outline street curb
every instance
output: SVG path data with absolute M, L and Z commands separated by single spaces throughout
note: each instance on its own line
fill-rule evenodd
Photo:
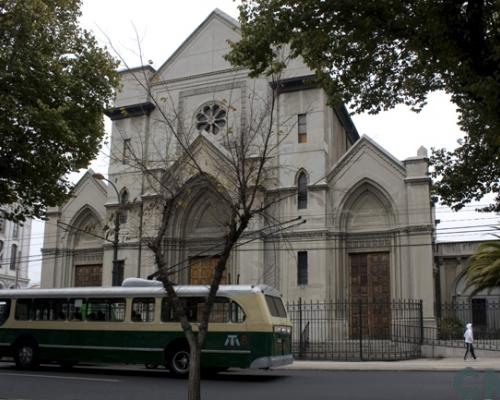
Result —
M 296 361 L 291 365 L 281 367 L 278 369 L 289 370 L 338 371 L 388 371 L 411 372 L 455 372 L 470 369 L 478 371 L 484 371 L 489 370 L 500 371 L 500 358 L 488 359 L 477 361 L 464 361 L 461 359 L 443 359 L 439 360 L 423 359 L 407 361 L 355 362 L 300 361 Z

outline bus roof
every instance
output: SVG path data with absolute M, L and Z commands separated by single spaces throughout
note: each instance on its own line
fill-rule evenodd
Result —
M 89 287 L 46 289 L 6 289 L 0 290 L 0 298 L 46 298 L 89 297 L 119 297 L 142 296 L 146 297 L 151 296 L 158 297 L 165 296 L 165 289 L 161 286 L 142 286 L 138 287 L 130 286 L 126 287 L 121 286 L 117 287 Z M 281 296 L 277 290 L 267 285 L 221 285 L 218 290 L 217 296 L 235 296 L 253 293 L 261 293 L 273 296 Z M 177 294 L 182 297 L 194 296 L 198 296 L 202 297 L 208 295 L 209 289 L 209 285 L 180 285 L 175 287 Z

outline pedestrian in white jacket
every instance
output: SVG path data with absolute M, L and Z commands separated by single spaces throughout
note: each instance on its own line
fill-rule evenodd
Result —
M 476 358 L 473 345 L 473 334 L 472 325 L 471 323 L 467 323 L 466 328 L 466 330 L 464 334 L 464 339 L 466 348 L 466 352 L 464 356 L 465 361 L 470 350 L 470 353 L 474 359 L 475 360 Z

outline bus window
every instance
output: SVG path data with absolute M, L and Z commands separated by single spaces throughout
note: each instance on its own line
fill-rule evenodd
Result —
M 31 318 L 31 313 L 32 303 L 31 299 L 18 299 L 16 302 L 15 315 L 15 319 L 18 320 L 30 320 Z
M 231 322 L 236 323 L 243 322 L 245 318 L 245 315 L 241 307 L 235 301 L 231 301 L 227 298 L 219 297 L 215 299 L 210 317 L 210 322 L 215 322 L 224 323 Z M 200 303 L 200 306 L 204 306 L 204 303 Z M 200 307 L 200 316 L 202 309 Z
M 195 297 L 184 297 L 180 299 L 185 311 L 189 322 L 196 322 L 198 317 L 198 305 L 204 299 Z M 161 320 L 164 322 L 178 322 L 179 320 L 176 315 L 175 308 L 173 304 L 169 298 L 164 298 L 162 301 Z
M 216 323 L 220 323 L 229 322 L 230 316 L 230 303 L 229 299 L 220 297 L 215 299 L 210 316 L 209 322 Z M 198 306 L 199 306 L 199 314 L 201 317 L 203 310 L 204 302 L 200 302 Z
M 85 313 L 84 313 L 86 321 L 109 321 L 111 322 L 124 321 L 125 311 L 125 299 L 100 299 L 88 299 L 85 305 Z
M 39 320 L 45 321 L 51 319 L 49 318 L 50 304 L 50 300 L 46 299 L 35 299 L 32 304 L 32 312 L 33 320 L 34 320 L 41 321 Z
M 68 305 L 68 319 L 74 321 L 82 321 L 84 312 L 83 308 L 84 304 L 83 303 L 83 299 L 70 299 Z
M 0 326 L 6 321 L 9 316 L 10 312 L 10 300 L 6 300 L 0 299 Z
M 227 298 L 217 297 L 214 302 L 209 321 L 213 323 L 242 322 L 245 318 L 245 315 L 241 307 L 236 303 Z M 181 298 L 189 321 L 192 322 L 197 322 L 201 317 L 205 303 L 204 298 L 200 297 Z M 169 298 L 163 298 L 162 303 L 161 320 L 164 322 L 178 322 L 174 307 Z
M 230 304 L 230 321 L 234 323 L 240 323 L 244 321 L 246 317 L 246 316 L 243 310 L 240 305 L 233 301 L 231 301 Z
M 265 295 L 266 302 L 268 306 L 270 312 L 272 316 L 286 318 L 287 316 L 286 311 L 283 304 L 281 299 L 278 297 L 271 296 L 269 295 Z
M 66 320 L 68 304 L 66 299 L 35 299 L 32 306 L 33 310 L 32 312 L 33 320 L 54 321 L 62 321 Z
M 155 298 L 133 298 L 131 320 L 134 322 L 151 322 L 154 320 Z
M 63 321 L 67 319 L 68 315 L 68 303 L 67 299 L 52 299 L 50 305 L 50 319 L 52 320 Z
M 171 302 L 169 298 L 163 298 L 162 300 L 161 313 L 161 321 L 164 322 L 177 322 L 178 320 L 173 303 Z

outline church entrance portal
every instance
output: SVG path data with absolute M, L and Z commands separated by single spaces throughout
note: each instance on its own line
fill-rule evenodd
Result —
M 98 264 L 94 265 L 79 265 L 75 266 L 75 278 L 74 287 L 102 286 L 102 265 Z
M 189 283 L 192 285 L 210 285 L 213 277 L 214 269 L 217 264 L 219 257 L 215 256 L 213 257 L 194 257 L 190 259 L 189 278 Z M 224 272 L 223 276 L 220 283 L 225 284 L 227 283 L 226 276 L 226 272 Z
M 359 337 L 360 330 L 364 337 L 379 338 L 381 339 L 390 336 L 391 313 L 390 296 L 390 287 L 389 252 L 373 253 L 350 254 L 350 277 L 351 285 L 350 289 L 351 297 L 350 326 L 351 337 Z

